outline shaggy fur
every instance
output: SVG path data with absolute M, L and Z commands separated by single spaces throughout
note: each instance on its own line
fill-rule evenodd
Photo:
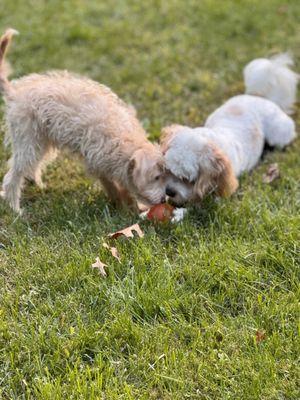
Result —
M 208 117 L 204 127 L 191 128 L 178 125 L 174 125 L 164 128 L 161 143 L 169 173 L 166 192 L 175 204 L 200 201 L 206 194 L 213 191 L 219 196 L 229 196 L 236 191 L 238 184 L 237 177 L 246 171 L 250 171 L 258 162 L 262 154 L 265 143 L 282 148 L 292 142 L 296 136 L 295 125 L 292 119 L 272 101 L 260 97 L 247 95 L 240 95 L 230 99 Z M 284 90 L 289 86 L 291 94 L 296 92 L 297 79 L 292 82 L 285 66 L 281 76 L 279 69 L 275 68 L 272 76 L 272 69 L 269 73 L 268 79 L 278 83 L 278 90 L 273 90 L 271 97 L 274 101 L 274 91 L 278 95 L 277 99 L 278 103 L 290 108 L 293 97 L 286 99 Z M 256 69 L 253 73 L 248 68 L 247 73 L 248 82 L 253 82 L 262 77 Z M 250 83 L 247 90 L 251 91 L 252 87 Z M 261 93 L 267 95 L 266 91 Z
M 135 115 L 134 109 L 123 102 L 110 89 L 91 80 L 65 72 L 51 72 L 43 74 L 34 74 L 9 82 L 2 67 L 5 52 L 14 31 L 8 30 L 0 40 L 0 89 L 4 95 L 6 105 L 7 139 L 12 145 L 12 156 L 8 173 L 4 177 L 2 195 L 15 211 L 20 211 L 20 194 L 25 177 L 33 178 L 39 186 L 43 186 L 41 176 L 45 165 L 55 158 L 58 149 L 68 149 L 71 153 L 78 154 L 82 157 L 89 173 L 100 179 L 109 196 L 115 201 L 122 199 L 130 200 L 129 192 L 140 202 L 148 204 L 162 203 L 165 197 L 164 160 L 159 148 L 147 140 L 145 132 Z

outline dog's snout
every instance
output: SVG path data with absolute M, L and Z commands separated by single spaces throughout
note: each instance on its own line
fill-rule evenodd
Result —
M 176 196 L 176 191 L 174 189 L 167 187 L 166 190 L 166 195 L 170 197 L 171 197 L 171 198 Z
M 164 195 L 162 198 L 161 196 L 161 200 L 160 203 L 165 203 L 166 201 L 166 199 Z

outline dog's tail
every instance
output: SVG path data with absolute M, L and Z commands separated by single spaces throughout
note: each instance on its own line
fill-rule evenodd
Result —
M 290 113 L 293 111 L 293 106 L 296 100 L 296 90 L 300 75 L 291 70 L 290 68 L 294 63 L 292 58 L 288 53 L 284 53 L 275 56 L 269 59 L 262 58 L 256 59 L 247 64 L 243 71 L 246 90 L 246 94 L 256 95 L 264 97 L 272 101 L 281 107 L 285 112 Z
M 0 93 L 4 94 L 4 96 L 8 95 L 10 91 L 10 84 L 8 80 L 8 77 L 10 70 L 9 64 L 5 61 L 5 55 L 9 45 L 12 39 L 13 35 L 17 34 L 19 33 L 15 30 L 10 28 L 11 29 L 7 29 L 0 39 Z

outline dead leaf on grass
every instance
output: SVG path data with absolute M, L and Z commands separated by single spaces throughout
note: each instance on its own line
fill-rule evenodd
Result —
M 255 335 L 256 343 L 259 343 L 266 339 L 266 334 L 265 332 L 261 330 L 257 330 Z
M 127 227 L 122 230 L 110 234 L 107 236 L 111 239 L 115 239 L 121 236 L 124 236 L 128 238 L 133 238 L 134 236 L 134 231 L 141 239 L 144 235 L 144 234 L 139 225 L 140 224 L 134 224 L 134 225 Z
M 118 253 L 118 251 L 116 247 L 112 247 L 107 244 L 108 243 L 103 242 L 103 247 L 109 250 L 113 257 L 117 259 L 120 263 L 121 262 L 120 257 Z
M 105 268 L 108 266 L 106 264 L 100 261 L 99 257 L 97 257 L 95 263 L 92 264 L 92 268 L 95 269 L 97 269 L 102 276 L 105 277 L 107 276 L 107 272 L 106 274 Z
M 274 180 L 279 178 L 280 176 L 279 168 L 277 163 L 273 163 L 275 164 L 270 164 L 270 165 L 267 171 L 263 176 L 263 183 L 268 183 L 266 184 L 273 182 Z

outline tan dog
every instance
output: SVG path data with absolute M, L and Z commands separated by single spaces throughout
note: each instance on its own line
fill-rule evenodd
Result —
M 12 144 L 12 156 L 8 173 L 4 176 L 2 195 L 16 212 L 20 212 L 20 197 L 24 178 L 32 178 L 39 186 L 43 186 L 41 177 L 44 166 L 55 158 L 58 149 L 68 149 L 71 153 L 80 155 L 84 161 L 89 173 L 100 179 L 109 196 L 115 201 L 133 196 L 139 201 L 146 204 L 154 204 L 163 202 L 165 198 L 164 160 L 159 148 L 147 140 L 146 133 L 136 117 L 135 110 L 120 99 L 110 89 L 91 80 L 65 72 L 51 72 L 43 74 L 32 74 L 9 83 L 4 62 L 4 55 L 15 31 L 9 28 L 0 40 L 0 90 L 4 95 L 6 106 L 7 135 L 6 142 Z

